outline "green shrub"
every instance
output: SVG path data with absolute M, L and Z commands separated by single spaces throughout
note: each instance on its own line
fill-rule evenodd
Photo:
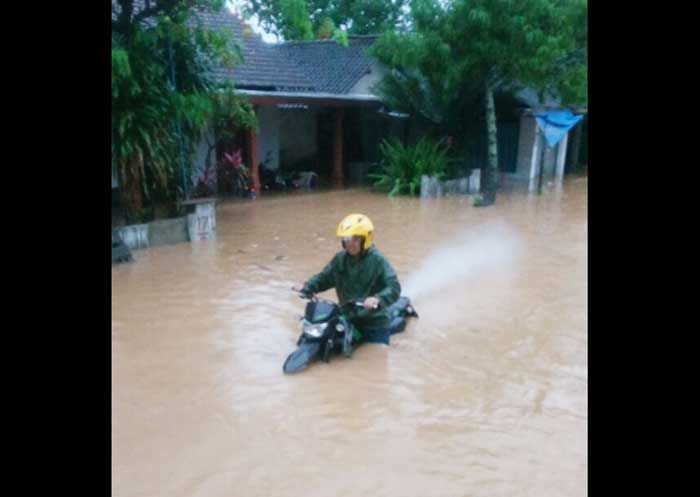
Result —
M 389 142 L 384 140 L 380 147 L 382 154 L 382 173 L 367 175 L 375 180 L 374 187 L 388 192 L 390 196 L 401 194 L 417 195 L 420 191 L 421 175 L 433 176 L 441 179 L 445 176 L 447 169 L 447 149 L 443 146 L 423 137 L 415 146 L 404 146 L 400 141 Z

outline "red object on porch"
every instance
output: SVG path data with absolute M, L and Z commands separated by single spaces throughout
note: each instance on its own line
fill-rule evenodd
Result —
M 344 184 L 343 169 L 343 109 L 339 109 L 334 113 L 333 120 L 333 145 L 334 149 L 333 162 L 333 184 L 337 187 L 342 187 Z
M 249 160 L 251 177 L 253 181 L 254 192 L 259 195 L 261 192 L 260 186 L 259 171 L 258 163 L 259 164 L 258 150 L 257 139 L 257 135 L 254 130 L 250 129 L 246 132 L 247 136 L 249 155 Z

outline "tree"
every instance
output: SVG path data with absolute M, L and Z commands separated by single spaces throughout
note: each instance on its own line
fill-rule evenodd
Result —
M 249 0 L 244 8 L 248 15 L 258 14 L 262 26 L 267 32 L 276 34 L 286 40 L 340 38 L 340 31 L 352 35 L 378 34 L 386 30 L 393 30 L 402 22 L 403 8 L 409 0 Z
M 269 33 L 273 29 L 276 34 L 287 40 L 309 40 L 314 38 L 313 27 L 309 14 L 305 0 L 273 0 L 269 2 L 269 7 L 264 7 L 262 2 L 253 0 L 252 5 L 254 9 L 258 6 L 263 27 L 267 28 Z
M 189 0 L 149 1 L 113 0 L 112 45 L 112 165 L 119 179 L 130 220 L 142 219 L 145 200 L 154 198 L 157 193 L 170 200 L 176 190 L 177 170 L 180 174 L 180 185 L 189 181 L 188 169 L 184 163 L 185 158 L 193 153 L 195 145 L 215 115 L 216 106 L 222 87 L 210 74 L 215 65 L 230 66 L 240 58 L 240 52 L 230 34 L 207 29 L 199 21 L 196 12 L 216 12 L 223 7 L 223 0 Z M 252 121 L 239 118 L 242 114 L 252 114 L 252 110 L 237 99 L 228 112 L 247 126 Z
M 213 100 L 213 109 L 209 116 L 208 127 L 211 132 L 211 137 L 205 132 L 202 136 L 207 146 L 207 151 L 204 163 L 204 173 L 208 174 L 212 166 L 212 157 L 218 144 L 233 139 L 235 128 L 257 128 L 257 121 L 252 106 L 240 96 L 236 94 L 232 84 L 227 84 L 222 87 Z
M 456 0 L 443 5 L 436 0 L 412 0 L 411 5 L 412 31 L 404 34 L 385 33 L 372 50 L 373 54 L 392 69 L 392 73 L 378 88 L 385 98 L 395 101 L 404 98 L 411 110 L 438 124 L 457 120 L 455 112 L 465 112 L 473 102 L 480 102 L 483 108 L 488 140 L 487 164 L 482 173 L 482 197 L 478 202 L 479 206 L 495 203 L 496 187 L 495 180 L 498 165 L 496 116 L 494 93 L 498 90 L 515 91 L 525 86 L 531 86 L 543 93 L 560 95 L 565 103 L 584 103 L 586 99 L 587 56 L 586 51 L 587 31 L 586 24 L 587 0 Z
M 453 58 L 451 48 L 444 40 L 444 31 L 448 28 L 446 11 L 436 2 L 413 2 L 411 17 L 412 30 L 406 33 L 386 32 L 370 49 L 370 53 L 390 69 L 390 73 L 373 89 L 391 109 L 411 114 L 425 128 L 436 135 L 446 134 L 456 136 L 466 132 L 472 120 L 463 118 L 479 97 L 479 93 L 473 81 L 463 75 L 462 66 Z

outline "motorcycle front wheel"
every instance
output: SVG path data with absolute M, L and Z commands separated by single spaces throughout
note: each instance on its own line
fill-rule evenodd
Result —
M 283 366 L 283 370 L 285 374 L 292 374 L 306 369 L 311 362 L 318 358 L 321 347 L 321 342 L 303 342 L 295 351 L 288 356 Z

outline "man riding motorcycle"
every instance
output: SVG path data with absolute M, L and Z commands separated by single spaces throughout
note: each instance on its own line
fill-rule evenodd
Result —
M 338 224 L 337 233 L 343 247 L 324 268 L 321 272 L 310 278 L 303 286 L 301 294 L 309 295 L 335 288 L 340 305 L 350 302 L 363 302 L 363 307 L 352 311 L 348 318 L 353 327 L 353 343 L 364 341 L 389 344 L 390 331 L 389 326 L 392 317 L 387 310 L 392 303 L 396 302 L 401 293 L 401 288 L 394 270 L 388 261 L 374 245 L 372 239 L 374 228 L 372 221 L 365 215 L 355 213 L 347 216 Z M 351 346 L 349 342 L 344 344 L 343 351 L 345 355 L 351 355 Z

